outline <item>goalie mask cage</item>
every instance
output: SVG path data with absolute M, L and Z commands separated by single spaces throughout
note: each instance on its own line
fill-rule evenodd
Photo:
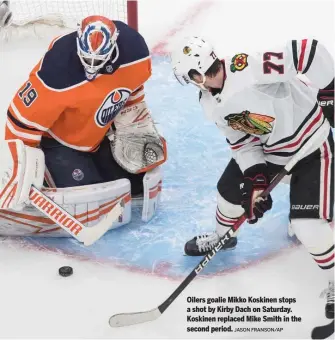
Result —
M 11 25 L 7 28 L 3 29 L 5 36 L 7 30 L 7 38 L 11 36 L 10 31 L 22 32 L 29 31 L 38 36 L 43 36 L 48 27 L 58 27 L 64 30 L 75 30 L 82 19 L 90 15 L 102 15 L 115 20 L 119 20 L 125 22 L 134 29 L 138 30 L 138 21 L 137 0 L 128 1 L 124 0 L 10 0 L 10 7 L 13 13 L 13 20 Z

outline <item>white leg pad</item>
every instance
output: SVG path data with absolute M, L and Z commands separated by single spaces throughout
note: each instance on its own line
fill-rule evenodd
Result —
M 146 222 L 152 219 L 156 212 L 159 204 L 162 187 L 162 174 L 161 167 L 157 167 L 152 170 L 146 173 L 143 179 L 143 184 L 144 192 L 143 196 L 142 219 L 145 223 Z
M 42 191 L 49 197 L 80 221 L 80 222 L 89 227 L 98 223 L 119 201 L 123 200 L 124 204 L 124 208 L 119 220 L 112 224 L 110 229 L 115 229 L 130 222 L 131 218 L 131 206 L 130 183 L 129 179 L 121 179 L 119 180 L 105 183 L 67 188 L 44 188 Z M 44 236 L 68 237 L 69 235 L 32 206 L 29 206 L 21 212 L 7 211 L 0 211 L 0 235 L 20 235 L 25 236 L 29 235 Z

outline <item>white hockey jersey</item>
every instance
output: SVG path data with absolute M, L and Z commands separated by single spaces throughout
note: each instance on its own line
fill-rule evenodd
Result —
M 240 53 L 222 60 L 225 67 L 225 80 L 223 88 L 220 92 L 200 90 L 200 102 L 208 118 L 213 120 L 226 137 L 231 147 L 233 154 L 242 171 L 258 163 L 270 162 L 276 164 L 285 165 L 290 159 L 320 127 L 326 130 L 323 138 L 313 151 L 320 147 L 330 132 L 330 126 L 328 121 L 324 116 L 316 98 L 318 89 L 326 87 L 334 77 L 334 66 L 332 57 L 323 45 L 314 40 L 305 39 L 300 41 L 295 40 L 289 41 L 285 47 L 273 49 L 252 56 L 245 53 Z M 299 74 L 304 74 L 314 87 L 307 85 L 299 79 Z

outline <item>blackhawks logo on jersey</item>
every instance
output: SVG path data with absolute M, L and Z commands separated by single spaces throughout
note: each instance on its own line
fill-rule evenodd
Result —
M 235 55 L 233 58 L 232 57 L 230 68 L 231 72 L 241 71 L 247 67 L 248 65 L 247 58 L 248 60 L 248 55 L 244 53 L 243 53 Z
M 270 123 L 276 120 L 272 117 L 264 115 L 254 113 L 250 113 L 250 112 L 246 110 L 241 113 L 230 114 L 224 118 L 227 120 L 229 126 L 235 130 L 239 130 L 248 134 L 260 135 L 264 135 L 272 132 L 272 126 Z

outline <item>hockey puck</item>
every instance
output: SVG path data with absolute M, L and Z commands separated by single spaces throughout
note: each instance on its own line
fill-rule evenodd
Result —
M 69 266 L 64 266 L 60 268 L 59 269 L 59 275 L 64 276 L 62 277 L 67 277 L 72 275 L 73 273 L 73 268 Z

